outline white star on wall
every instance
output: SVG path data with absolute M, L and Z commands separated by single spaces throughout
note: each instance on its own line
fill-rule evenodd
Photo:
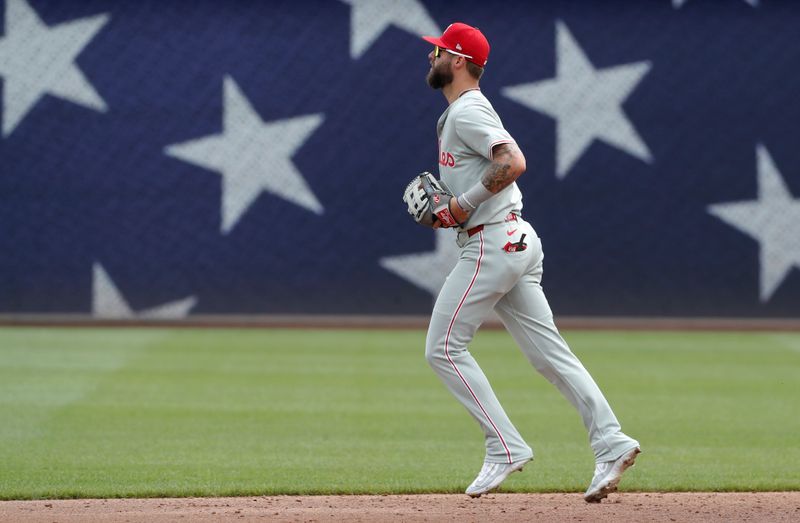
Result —
M 351 32 L 350 53 L 352 59 L 359 59 L 366 51 L 391 24 L 417 36 L 442 34 L 440 30 L 423 5 L 417 0 L 340 0 L 351 5 Z
M 100 30 L 110 19 L 109 15 L 103 14 L 60 24 L 52 27 L 46 26 L 33 9 L 23 0 L 6 0 L 5 23 L 5 35 L 0 40 L 0 77 L 4 78 L 3 95 L 2 131 L 4 137 L 10 135 L 23 118 L 44 95 L 49 94 L 103 112 L 107 110 L 105 102 L 97 93 L 74 62 L 76 58 Z
M 557 78 L 502 88 L 501 93 L 515 102 L 553 117 L 557 122 L 557 178 L 562 179 L 596 138 L 603 141 L 649 163 L 653 161 L 650 151 L 624 113 L 622 105 L 633 90 L 651 68 L 650 62 L 640 62 L 600 69 L 595 69 L 562 21 L 557 21 Z
M 222 133 L 167 146 L 165 154 L 217 172 L 222 175 L 222 211 L 221 232 L 228 234 L 244 213 L 264 190 L 317 214 L 322 214 L 324 209 L 292 161 L 292 157 L 324 120 L 324 114 L 313 114 L 264 123 L 231 77 L 226 77 L 224 81 L 224 120 Z
M 455 241 L 455 233 L 448 229 L 437 229 L 435 233 L 436 251 L 386 257 L 379 259 L 380 266 L 406 280 L 436 297 L 450 272 L 456 264 L 460 250 Z
M 800 268 L 800 198 L 793 198 L 768 152 L 764 146 L 759 144 L 757 148 L 758 188 L 757 200 L 716 204 L 708 206 L 708 212 L 756 240 L 760 248 L 760 300 L 764 302 L 768 301 L 789 273 L 793 267 Z
M 688 0 L 672 0 L 672 2 L 673 8 L 678 9 L 682 7 Z M 754 8 L 759 6 L 759 0 L 743 0 L 747 3 Z
M 94 263 L 93 268 L 93 282 L 92 315 L 97 318 L 110 319 L 131 319 L 135 318 L 150 319 L 176 319 L 185 318 L 198 300 L 193 296 L 135 313 L 130 307 L 100 263 Z

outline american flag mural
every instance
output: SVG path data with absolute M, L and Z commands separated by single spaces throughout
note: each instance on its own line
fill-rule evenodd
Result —
M 544 288 L 558 314 L 618 315 L 798 317 L 800 306 L 800 3 L 790 0 L 437 1 L 433 0 L 75 0 L 3 0 L 0 4 L 0 120 L 0 315 L 69 313 L 108 318 L 173 318 L 209 314 L 425 314 L 457 255 L 453 231 L 427 231 L 412 222 L 400 198 L 405 185 L 416 173 L 437 168 L 436 121 L 447 105 L 443 96 L 426 85 L 429 47 L 419 35 L 439 35 L 450 22 L 461 21 L 481 28 L 492 46 L 481 87 L 526 156 L 528 169 L 518 182 L 524 196 L 523 214 L 542 236 L 545 255 Z

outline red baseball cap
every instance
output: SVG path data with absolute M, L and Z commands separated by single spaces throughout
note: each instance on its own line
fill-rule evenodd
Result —
M 469 61 L 481 67 L 485 66 L 487 62 L 490 48 L 488 41 L 479 29 L 460 22 L 456 22 L 447 27 L 443 34 L 440 38 L 429 36 L 421 37 L 426 41 L 440 47 L 454 52 L 464 57 Z

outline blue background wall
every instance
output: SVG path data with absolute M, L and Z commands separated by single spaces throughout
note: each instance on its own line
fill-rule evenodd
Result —
M 481 86 L 527 157 L 528 170 L 519 181 L 525 200 L 524 213 L 542 237 L 546 255 L 544 284 L 554 310 L 561 315 L 798 316 L 800 307 L 800 4 L 791 1 L 689 0 L 449 2 L 407 1 L 396 17 L 397 2 L 283 1 L 81 1 L 5 0 L 0 45 L 3 132 L 0 151 L 0 313 L 85 313 L 99 316 L 246 313 L 424 313 L 430 310 L 433 284 L 403 277 L 389 266 L 411 254 L 432 273 L 442 272 L 427 259 L 452 253 L 449 243 L 411 222 L 400 199 L 410 177 L 437 166 L 436 120 L 446 106 L 444 98 L 425 84 L 429 46 L 417 37 L 459 20 L 481 27 L 493 47 Z M 565 100 L 586 87 L 578 78 L 590 78 L 587 97 L 578 97 L 571 114 L 549 115 L 547 97 L 536 93 L 527 106 L 507 94 L 514 85 L 542 86 L 559 76 Z M 575 138 L 557 134 L 577 117 L 597 119 L 617 109 L 617 116 L 564 170 L 557 165 Z M 559 52 L 563 63 L 584 55 L 593 69 L 558 73 Z M 603 90 L 617 84 L 631 89 L 619 102 Z M 85 40 L 72 60 L 62 39 Z M 626 143 L 607 143 L 628 124 Z M 244 177 L 233 180 L 237 161 Z M 721 206 L 749 201 L 750 207 Z

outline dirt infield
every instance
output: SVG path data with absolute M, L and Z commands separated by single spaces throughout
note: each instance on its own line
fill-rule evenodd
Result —
M 64 523 L 81 522 L 105 522 L 109 523 L 138 522 L 157 523 L 171 521 L 212 522 L 225 521 L 248 522 L 321 522 L 334 521 L 338 523 L 369 522 L 518 522 L 522 521 L 613 522 L 775 522 L 800 521 L 800 492 L 779 492 L 775 493 L 631 493 L 613 494 L 601 504 L 586 504 L 579 494 L 492 494 L 475 500 L 463 495 L 322 496 L 302 497 L 291 496 L 223 498 L 132 499 L 8 501 L 0 502 L 0 521 Z

